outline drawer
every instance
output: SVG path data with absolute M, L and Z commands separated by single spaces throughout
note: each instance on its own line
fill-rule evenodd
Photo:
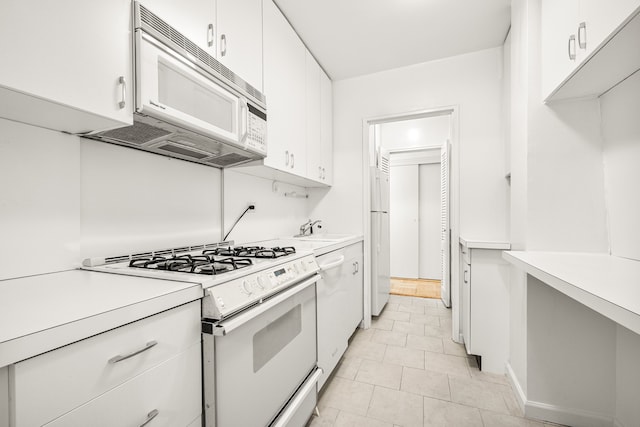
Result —
M 12 405 L 17 427 L 43 424 L 77 407 L 178 354 L 201 340 L 200 327 L 200 301 L 190 303 L 75 343 L 15 364 L 11 368 L 12 388 Z M 150 342 L 158 342 L 154 346 L 131 357 L 114 363 L 112 358 L 131 354 L 142 349 Z
M 108 392 L 47 424 L 46 427 L 86 427 L 141 426 L 158 411 L 148 427 L 186 427 L 199 418 L 201 411 L 201 378 L 200 345 L 194 344 L 185 351 L 157 366 L 139 375 Z

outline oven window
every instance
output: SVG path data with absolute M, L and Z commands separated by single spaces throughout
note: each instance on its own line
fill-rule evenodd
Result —
M 235 109 L 233 101 L 180 71 L 173 68 L 159 57 L 158 66 L 158 94 L 160 103 L 182 112 L 188 115 L 204 121 L 228 132 L 234 133 L 234 117 Z
M 298 305 L 256 333 L 253 337 L 253 372 L 257 372 L 268 362 L 290 343 L 296 336 L 300 334 L 302 327 L 302 305 Z

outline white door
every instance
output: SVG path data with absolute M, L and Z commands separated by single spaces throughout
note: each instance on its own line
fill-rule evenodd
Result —
M 391 277 L 418 278 L 419 274 L 418 263 L 419 246 L 418 231 L 419 196 L 418 186 L 419 180 L 418 165 L 405 165 L 401 166 L 392 166 L 390 176 L 390 215 Z
M 441 226 L 440 222 L 441 214 L 441 184 L 440 180 L 441 172 L 439 163 L 419 164 L 419 278 L 426 279 L 440 280 L 442 276 L 441 241 Z
M 441 228 L 440 232 L 441 246 L 441 264 L 442 268 L 441 289 L 441 299 L 446 307 L 451 307 L 450 292 L 450 243 L 449 208 L 449 158 L 448 154 L 449 150 L 449 140 L 443 146 L 441 150 L 441 161 L 440 165 L 441 177 Z

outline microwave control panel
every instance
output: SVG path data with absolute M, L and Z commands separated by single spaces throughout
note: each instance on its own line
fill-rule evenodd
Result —
M 247 116 L 247 136 L 246 143 L 247 147 L 265 155 L 267 154 L 267 126 L 266 117 L 260 117 L 264 114 L 256 115 L 250 110 Z

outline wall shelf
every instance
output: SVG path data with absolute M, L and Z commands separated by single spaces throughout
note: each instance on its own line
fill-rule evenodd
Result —
M 632 260 L 600 253 L 539 252 L 519 251 L 503 252 L 503 256 L 507 261 L 550 286 L 606 317 L 640 335 L 640 261 Z

